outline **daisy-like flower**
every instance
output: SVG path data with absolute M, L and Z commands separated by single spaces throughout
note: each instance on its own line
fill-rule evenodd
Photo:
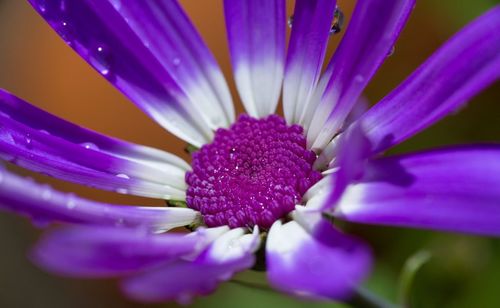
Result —
M 68 181 L 116 192 L 167 200 L 168 207 L 135 207 L 95 202 L 55 190 L 4 170 L 0 170 L 0 206 L 38 221 L 70 224 L 47 234 L 34 250 L 33 259 L 42 267 L 59 274 L 81 277 L 122 277 L 122 289 L 129 297 L 142 301 L 188 300 L 193 296 L 213 292 L 217 284 L 246 269 L 265 269 L 271 286 L 293 295 L 313 299 L 347 300 L 371 269 L 371 250 L 359 240 L 341 232 L 332 223 L 332 218 L 362 223 L 425 228 L 496 236 L 500 236 L 500 145 L 463 146 L 382 158 L 378 154 L 414 135 L 459 107 L 500 77 L 500 9 L 499 5 L 475 20 L 448 41 L 398 87 L 365 113 L 353 112 L 363 90 L 391 50 L 414 5 L 414 0 L 359 0 L 341 44 L 322 73 L 326 49 L 331 32 L 338 31 L 335 0 L 296 0 L 291 37 L 285 54 L 286 15 L 285 0 L 225 0 L 224 7 L 231 56 L 237 88 L 247 113 L 236 118 L 229 90 L 218 65 L 176 0 L 155 1 L 115 0 L 30 0 L 32 5 L 76 52 L 149 116 L 172 133 L 197 148 L 190 165 L 172 154 L 108 137 L 70 123 L 40 109 L 5 91 L 0 91 L 0 154 L 2 159 L 28 169 Z M 284 118 L 273 114 L 282 95 Z M 190 233 L 165 231 L 186 226 Z

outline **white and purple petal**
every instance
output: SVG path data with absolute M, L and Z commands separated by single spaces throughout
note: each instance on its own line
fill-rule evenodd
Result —
M 182 303 L 188 303 L 195 295 L 206 295 L 214 291 L 218 284 L 231 278 L 234 273 L 250 268 L 255 262 L 254 252 L 259 247 L 260 237 L 257 229 L 251 234 L 246 234 L 243 228 L 237 228 L 225 233 L 212 243 L 208 248 L 192 261 L 179 261 L 168 264 L 160 268 L 156 268 L 125 280 L 122 285 L 124 292 L 133 299 L 145 302 L 161 302 L 169 300 L 176 300 Z
M 372 146 L 369 140 L 367 139 L 363 129 L 361 123 L 355 123 L 349 130 L 339 135 L 331 145 L 334 145 L 326 148 L 327 153 L 321 153 L 318 158 L 319 164 L 316 168 L 329 168 L 323 172 L 324 178 L 307 191 L 303 199 L 306 203 L 306 207 L 308 211 L 316 211 L 320 217 L 323 211 L 330 211 L 335 207 L 339 199 L 348 185 L 354 181 L 358 180 L 364 173 L 365 166 L 371 153 Z M 301 206 L 296 209 L 301 209 Z
M 177 233 L 153 234 L 139 228 L 130 229 L 107 227 L 85 226 L 76 226 L 52 231 L 43 236 L 32 252 L 31 256 L 35 263 L 46 270 L 60 275 L 78 277 L 98 278 L 122 276 L 164 264 L 175 260 L 187 255 L 195 253 L 207 245 L 209 240 L 203 231 L 189 234 Z
M 366 126 L 368 136 L 374 143 L 376 151 L 382 151 L 401 142 L 431 125 L 448 114 L 455 111 L 464 105 L 469 99 L 500 78 L 500 12 L 500 6 L 496 6 L 461 30 L 438 50 L 398 87 L 389 94 L 365 114 L 362 119 Z
M 152 207 L 141 207 L 122 205 L 117 205 L 91 201 L 83 198 L 78 197 L 71 193 L 64 193 L 53 189 L 47 185 L 36 183 L 32 180 L 15 175 L 4 169 L 0 169 L 0 209 L 8 210 L 32 218 L 35 223 L 44 225 L 51 222 L 60 222 L 125 227 L 141 227 L 158 231 L 164 231 L 176 227 L 188 225 L 196 221 L 199 217 L 197 212 L 186 208 Z
M 233 118 L 233 113 L 228 88 L 214 59 L 176 1 L 149 2 L 132 10 L 128 10 L 134 1 L 84 1 L 30 0 L 30 2 L 67 43 L 109 81 L 151 117 L 168 130 L 192 144 L 199 146 L 209 141 L 213 137 L 212 129 L 219 126 L 227 126 Z
M 361 93 L 387 56 L 393 46 L 409 16 L 411 11 L 415 4 L 415 0 L 394 1 L 380 0 L 357 1 L 352 19 L 348 26 L 346 33 L 339 47 L 335 53 L 319 83 L 314 96 L 304 114 L 304 120 L 300 122 L 308 132 L 308 143 L 311 148 L 323 148 L 342 127 L 346 118 L 359 98 Z
M 283 106 L 285 118 L 288 123 L 298 123 L 303 112 L 306 108 L 313 93 L 320 76 L 327 45 L 330 36 L 331 24 L 334 17 L 336 2 L 335 0 L 322 0 L 318 1 L 298 0 L 295 5 L 295 9 L 293 14 L 292 27 L 292 31 L 289 43 L 287 55 L 283 88 Z
M 294 221 L 283 224 L 278 220 L 270 229 L 266 245 L 266 258 L 268 277 L 271 284 L 280 290 L 296 296 L 312 299 L 329 299 L 344 300 L 349 298 L 359 284 L 367 275 L 371 267 L 371 252 L 367 246 L 355 239 L 342 234 L 330 225 L 313 236 L 300 225 Z
M 264 117 L 275 112 L 280 95 L 284 69 L 285 56 L 286 6 L 284 0 L 257 0 L 253 1 L 241 0 L 224 0 L 224 9 L 229 46 L 234 74 L 238 91 L 248 114 L 255 117 Z
M 335 216 L 349 221 L 362 223 L 420 228 L 487 235 L 500 236 L 500 145 L 475 146 L 451 148 L 374 160 L 368 165 L 364 176 L 359 182 L 349 186 L 340 200 L 334 213 Z
M 105 136 L 66 121 L 35 107 L 11 94 L 0 89 L 0 124 L 2 128 L 0 132 L 0 158 L 11 162 L 22 167 L 58 178 L 97 188 L 150 197 L 169 199 L 184 199 L 186 186 L 184 179 L 185 172 L 191 167 L 181 159 L 171 154 L 155 149 L 130 143 Z

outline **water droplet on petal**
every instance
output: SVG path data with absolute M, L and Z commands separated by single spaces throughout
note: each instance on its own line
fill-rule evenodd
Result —
M 338 6 L 335 9 L 334 17 L 331 25 L 330 34 L 335 34 L 339 33 L 342 29 L 344 24 L 344 15 L 343 13 Z
M 37 0 L 36 8 L 37 8 L 39 12 L 43 14 L 44 13 L 47 11 L 46 1 L 44 0 L 39 0 L 38 2 Z
M 29 134 L 27 134 L 24 139 L 25 145 L 28 149 L 32 149 L 33 145 L 31 135 Z
M 129 191 L 125 188 L 120 188 L 116 189 L 116 192 L 120 194 L 127 194 L 128 192 Z
M 393 45 L 389 51 L 387 55 L 387 57 L 389 57 L 393 55 L 395 51 L 395 46 Z
M 355 77 L 355 81 L 359 83 L 365 82 L 363 81 L 365 80 L 363 76 L 359 74 L 358 73 Z
M 111 78 L 111 56 L 108 49 L 101 45 L 89 51 L 89 63 L 102 75 L 107 78 Z
M 81 144 L 80 145 L 86 149 L 91 150 L 99 150 L 99 148 L 94 144 L 90 142 L 86 142 Z
M 63 20 L 57 23 L 53 24 L 54 29 L 68 45 L 71 45 L 74 39 L 73 31 L 69 23 Z
M 66 204 L 66 208 L 70 210 L 75 208 L 77 205 L 76 201 L 76 197 L 75 194 L 71 193 L 70 192 L 67 196 Z
M 52 198 L 52 190 L 49 186 L 45 186 L 47 187 L 44 187 L 41 193 L 41 197 L 43 200 L 48 201 Z
M 124 225 L 124 219 L 122 218 L 120 218 L 116 220 L 115 225 L 115 226 L 119 227 Z
M 288 18 L 287 23 L 289 28 L 292 28 L 293 25 L 294 15 L 292 15 Z
M 130 178 L 128 175 L 124 174 L 120 173 L 122 174 L 118 174 L 115 176 L 119 178 L 130 179 Z
M 177 57 L 173 59 L 172 62 L 174 66 L 179 66 L 181 62 L 180 58 L 177 58 Z

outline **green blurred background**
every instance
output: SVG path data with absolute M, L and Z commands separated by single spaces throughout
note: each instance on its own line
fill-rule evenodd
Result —
M 165 149 L 187 158 L 182 150 L 185 144 L 164 131 L 140 112 L 63 43 L 24 0 L 0 0 L 0 86 L 53 113 L 92 129 L 128 140 Z M 376 267 L 366 286 L 392 301 L 396 301 L 398 277 L 405 260 L 419 251 L 428 249 L 434 256 L 418 273 L 410 300 L 413 307 L 500 307 L 500 240 L 426 231 L 354 225 L 345 225 L 347 230 L 364 238 L 373 246 L 376 256 Z M 41 233 L 26 220 L 7 213 L 0 213 L 0 307 L 148 307 L 129 301 L 121 296 L 114 281 L 69 279 L 53 276 L 37 269 L 28 261 L 26 254 Z M 395 53 L 387 60 L 366 90 L 366 95 L 372 103 L 379 100 L 408 75 L 451 35 L 468 22 L 499 2 L 493 0 L 420 0 L 417 5 L 401 37 L 396 45 Z M 472 100 L 467 107 L 391 151 L 395 153 L 431 148 L 439 145 L 492 141 L 500 142 L 500 88 L 498 83 Z M 195 300 L 193 307 L 333 307 L 331 303 L 326 304 L 298 301 L 273 292 L 250 289 L 226 282 L 212 296 Z M 237 97 L 231 75 L 220 0 L 182 0 L 183 4 L 222 66 L 235 97 Z M 102 192 L 30 174 L 40 181 L 49 182 L 59 189 L 72 191 L 97 200 L 146 205 L 162 205 L 159 201 L 131 197 Z M 339 4 L 345 13 L 347 24 L 355 1 L 340 0 Z M 330 55 L 338 43 L 341 35 L 331 37 Z M 177 307 L 172 302 L 157 307 Z M 13 168 L 24 175 L 30 173 Z M 289 1 L 290 12 L 294 1 Z

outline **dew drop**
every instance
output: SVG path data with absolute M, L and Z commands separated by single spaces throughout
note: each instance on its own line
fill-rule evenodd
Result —
M 41 193 L 41 198 L 46 201 L 49 201 L 52 197 L 52 189 L 48 186 L 44 188 L 43 189 Z
M 124 188 L 120 188 L 116 189 L 116 192 L 120 194 L 127 194 L 128 192 L 128 190 Z
M 359 74 L 358 73 L 355 77 L 355 81 L 359 83 L 365 82 L 363 81 L 365 80 L 363 76 Z
M 330 34 L 336 34 L 340 32 L 341 32 L 342 29 L 344 24 L 344 15 L 340 8 L 338 6 L 335 8 L 334 17 L 331 26 L 330 30 Z
M 389 51 L 387 55 L 387 57 L 389 57 L 393 55 L 395 51 L 395 46 L 393 45 Z
M 120 218 L 116 220 L 115 225 L 115 226 L 119 227 L 124 225 L 124 219 L 122 218 Z
M 120 173 L 121 174 L 117 174 L 116 177 L 120 178 L 129 179 L 131 178 L 127 175 L 126 174 Z
M 66 208 L 69 210 L 71 210 L 75 208 L 76 207 L 76 203 L 75 196 L 72 194 L 71 193 L 68 197 L 68 200 L 66 202 Z
M 47 10 L 46 1 L 44 0 L 40 0 L 36 2 L 38 3 L 37 4 L 36 6 L 40 13 L 41 11 L 42 15 L 44 12 L 45 14 Z
M 177 58 L 177 57 L 173 59 L 172 62 L 174 66 L 179 66 L 181 62 L 180 58 Z
M 334 13 L 334 17 L 331 24 L 330 30 L 330 34 L 335 34 L 340 33 L 342 29 L 344 24 L 344 20 L 345 18 L 343 13 L 339 7 L 337 6 Z M 292 15 L 288 18 L 287 22 L 288 28 L 292 28 L 294 20 L 294 15 Z
M 32 149 L 33 147 L 33 141 L 30 134 L 27 134 L 24 139 L 25 145 L 28 149 Z
M 94 144 L 90 142 L 86 142 L 81 144 L 80 145 L 86 149 L 91 150 L 98 150 L 99 148 Z
M 97 46 L 96 48 L 89 51 L 89 63 L 102 75 L 107 78 L 111 78 L 111 73 L 110 54 L 107 48 L 103 46 Z
M 54 29 L 68 45 L 71 45 L 74 39 L 73 31 L 69 23 L 68 22 L 63 20 L 53 25 Z
M 291 28 L 292 28 L 294 19 L 294 15 L 292 15 L 288 18 L 287 23 L 288 27 Z

